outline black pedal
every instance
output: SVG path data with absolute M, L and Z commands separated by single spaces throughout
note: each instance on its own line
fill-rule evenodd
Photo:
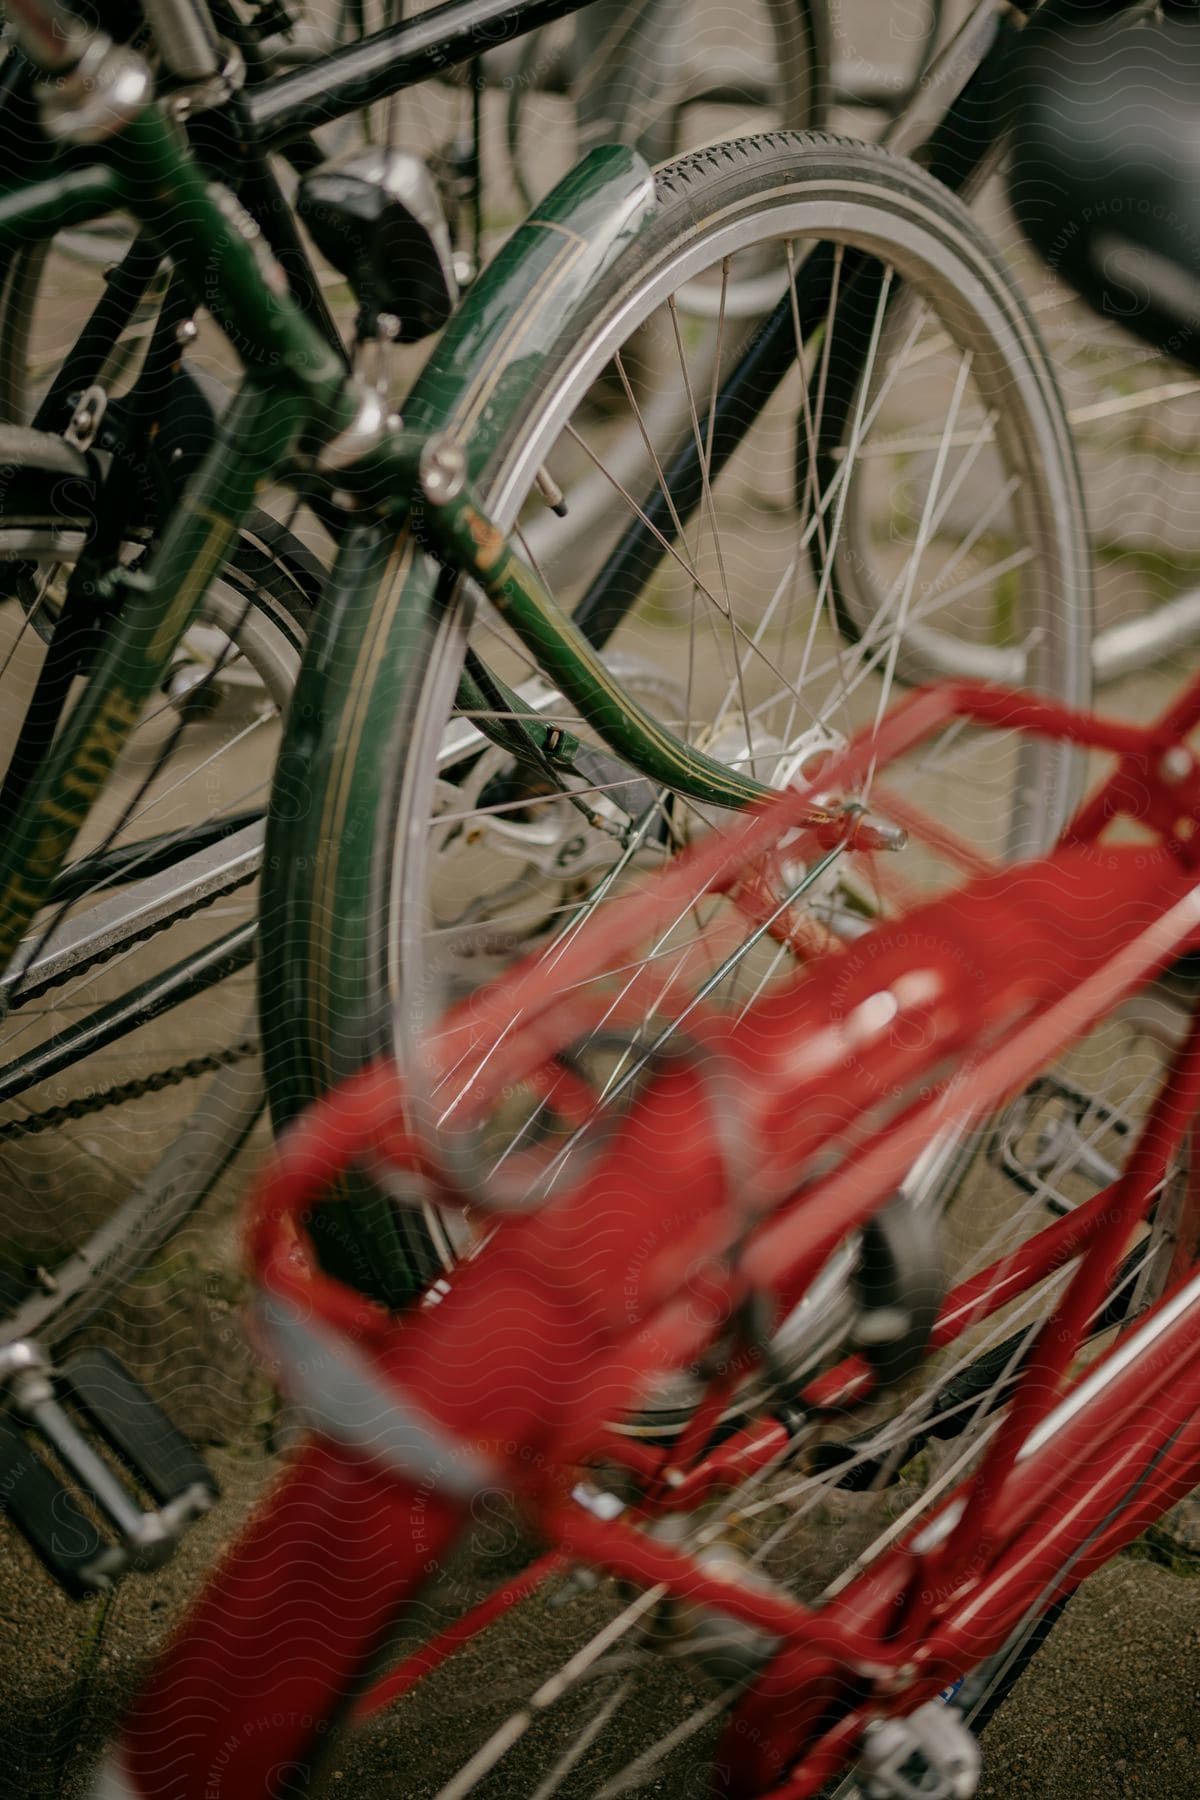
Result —
M 0 1350 L 0 1377 L 6 1381 L 10 1412 L 0 1418 L 0 1503 L 65 1590 L 76 1597 L 110 1588 L 125 1572 L 157 1568 L 171 1556 L 186 1526 L 210 1508 L 220 1490 L 196 1450 L 115 1356 L 101 1349 L 83 1350 L 53 1371 L 36 1345 L 21 1342 Z
M 72 1492 L 34 1451 L 23 1432 L 8 1417 L 0 1417 L 0 1504 L 59 1583 L 73 1597 L 79 1598 L 111 1585 L 111 1578 L 100 1575 L 108 1545 L 95 1520 L 85 1513 Z

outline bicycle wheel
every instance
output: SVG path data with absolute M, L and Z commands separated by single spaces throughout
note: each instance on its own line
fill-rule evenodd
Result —
M 0 1339 L 37 1334 L 52 1343 L 81 1322 L 139 1267 L 211 1188 L 240 1147 L 262 1107 L 253 1017 L 255 890 L 264 808 L 282 712 L 291 689 L 320 571 L 291 535 L 264 517 L 248 525 L 176 657 L 165 687 L 148 706 L 49 903 L 3 978 L 0 1066 Z M 18 752 L 65 580 L 93 525 L 94 496 L 86 481 L 47 466 L 12 471 L 0 524 L 5 760 Z M 72 460 L 67 448 L 50 440 L 42 462 Z M 121 554 L 136 560 L 145 545 L 131 542 Z M 27 451 L 34 434 L 16 434 Z
M 919 617 L 970 643 L 1002 621 L 1028 649 L 1027 679 L 1044 691 L 1075 700 L 1087 693 L 1089 569 L 1074 465 L 1049 371 L 1020 298 L 961 208 L 920 172 L 879 152 L 829 139 L 775 136 L 703 152 L 659 173 L 659 214 L 560 330 L 540 380 L 485 472 L 491 508 L 517 531 L 564 602 L 585 604 L 615 675 L 668 730 L 777 787 L 808 771 L 888 704 L 908 624 Z M 467 992 L 522 953 L 571 931 L 627 881 L 709 830 L 716 813 L 658 792 L 605 752 L 489 611 L 461 592 L 400 693 L 389 670 L 361 663 L 342 719 L 329 722 L 324 788 L 341 821 L 333 831 L 318 799 L 292 847 L 321 878 L 292 903 L 291 938 L 277 945 L 266 1008 L 280 1117 L 384 1044 L 405 1056 L 446 995 Z M 794 340 L 774 397 L 719 469 L 705 469 L 702 503 L 634 582 L 606 539 L 559 556 L 534 476 L 543 469 L 566 494 L 568 532 L 577 489 L 605 471 L 605 386 L 628 392 L 653 480 L 670 461 L 637 397 L 624 346 L 666 336 L 702 447 L 709 394 L 692 386 L 675 295 L 711 283 L 719 322 L 721 289 L 772 255 L 782 268 L 784 318 L 806 261 L 824 256 L 833 280 L 820 315 Z M 864 373 L 842 470 L 878 447 L 897 469 L 890 598 L 867 642 L 843 648 L 825 583 L 808 575 L 808 546 L 821 533 L 835 552 L 845 477 L 795 502 L 790 475 L 792 434 L 847 290 L 855 268 L 882 282 L 876 346 L 882 342 L 887 290 L 902 283 L 912 302 L 907 335 L 877 385 L 874 361 Z M 913 789 L 981 848 L 1005 855 L 1049 841 L 1071 803 L 1072 761 L 1055 750 L 999 751 L 953 733 L 926 756 Z M 898 850 L 867 863 L 842 854 L 797 875 L 803 913 L 816 931 L 852 938 L 883 909 L 892 875 L 911 887 L 936 878 L 926 859 Z M 437 1214 L 402 1207 L 364 1213 L 359 1280 L 399 1262 L 419 1284 L 456 1252 Z M 711 982 L 735 1009 L 804 951 L 777 943 L 762 923 L 746 927 Z M 514 691 L 520 709 L 583 738 L 570 778 L 522 769 L 502 742 Z M 942 452 L 928 471 L 889 456 L 896 429 L 913 410 L 936 421 Z M 722 376 L 762 335 L 748 321 L 729 325 L 713 369 Z M 365 718 L 376 755 L 369 785 L 353 776 Z M 417 385 L 405 417 L 432 425 L 438 398 Z M 620 483 L 621 528 L 646 512 L 637 490 Z M 389 590 L 360 640 L 374 643 L 397 604 Z M 353 866 L 352 913 L 330 897 Z M 306 943 L 304 983 L 289 977 L 299 940 Z M 338 915 L 337 943 L 320 922 Z M 508 685 L 499 703 L 488 671 Z

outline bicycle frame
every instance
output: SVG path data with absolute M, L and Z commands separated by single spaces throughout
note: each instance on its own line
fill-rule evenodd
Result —
M 234 445 L 232 429 L 221 434 L 146 577 L 113 576 L 123 593 L 122 620 L 88 706 L 80 709 L 0 865 L 0 964 L 6 963 L 53 879 L 143 697 L 152 691 L 244 512 L 255 481 L 282 469 L 288 445 L 341 402 L 342 349 L 320 311 L 316 331 L 278 295 L 262 301 L 263 268 L 254 266 L 243 227 L 221 214 L 165 122 L 149 109 L 112 141 L 130 154 L 128 173 L 117 156 L 72 165 L 0 193 L 0 252 L 115 210 L 129 210 L 145 229 L 53 390 L 53 404 L 94 366 L 104 334 L 130 312 L 158 265 L 152 245 L 170 255 L 193 299 L 206 303 L 252 372 L 260 392 L 291 393 L 295 408 L 267 429 L 281 440 L 278 451 Z M 828 290 L 828 260 L 815 255 L 800 270 L 794 309 L 786 295 L 727 378 L 699 432 L 687 431 L 664 484 L 650 495 L 568 625 L 542 592 L 522 616 L 547 670 L 606 736 L 623 710 L 594 651 L 608 640 L 626 606 L 698 505 L 703 485 L 699 445 L 711 444 L 710 479 L 771 396 L 792 360 L 795 325 L 822 317 Z M 447 5 L 337 52 L 319 66 L 261 83 L 229 115 L 248 129 L 263 202 L 266 149 L 470 58 L 483 47 L 577 10 L 578 0 L 503 6 L 498 0 L 449 0 Z M 964 183 L 997 137 L 994 95 L 1016 30 L 981 0 L 966 29 L 938 62 L 921 108 L 896 130 L 901 147 L 952 142 Z M 617 748 L 639 767 L 684 793 L 736 807 L 759 791 L 655 733 L 645 715 L 635 718 Z M 371 472 L 394 493 L 410 494 L 420 444 L 395 444 L 390 465 L 375 456 Z M 482 574 L 455 509 L 446 511 L 447 555 Z M 183 595 L 174 636 L 145 630 L 169 595 Z M 315 428 L 329 437 L 350 421 L 345 412 Z M 526 594 L 537 589 L 528 570 L 517 564 L 517 580 Z M 154 193 L 154 182 L 181 201 L 173 211 Z M 826 419 L 833 437 L 841 427 L 831 406 Z
M 192 300 L 207 303 L 264 392 L 277 385 L 300 403 L 289 424 L 279 421 L 279 453 L 233 447 L 231 430 L 218 439 L 180 514 L 193 523 L 189 534 L 175 520 L 147 577 L 132 581 L 118 574 L 123 622 L 92 694 L 96 717 L 80 708 L 54 766 L 43 769 L 40 792 L 0 867 L 0 967 L 6 962 L 53 880 L 142 697 L 152 690 L 245 511 L 245 496 L 259 479 L 282 468 L 289 434 L 321 435 L 314 422 L 334 401 L 344 352 L 293 230 L 281 247 L 273 194 L 278 195 L 248 109 L 251 96 L 303 92 L 312 72 L 302 70 L 202 114 L 199 124 L 221 144 L 223 135 L 242 133 L 241 168 L 245 196 L 272 249 L 286 253 L 301 303 L 318 330 L 274 298 L 266 309 L 249 293 L 256 279 L 245 257 L 245 217 L 234 227 L 201 192 L 198 170 L 162 121 L 153 129 L 149 115 L 117 137 L 110 159 L 70 164 L 0 192 L 0 251 L 17 248 L 115 210 L 130 211 L 143 227 L 39 410 L 37 425 L 55 424 L 71 393 L 95 380 L 105 356 L 169 253 Z M 485 0 L 451 0 L 450 4 L 352 47 L 321 64 L 320 84 L 333 118 L 363 104 L 359 83 L 364 65 L 372 82 L 387 70 L 388 92 L 396 92 L 519 33 L 581 8 L 574 4 L 500 6 Z M 577 208 L 606 256 L 616 239 L 599 221 L 609 192 L 622 207 L 630 168 L 600 161 L 568 190 L 563 221 Z M 170 593 L 187 596 L 174 639 L 153 637 L 155 656 L 140 657 L 145 625 Z M 401 445 L 389 470 L 375 469 L 395 493 L 410 494 L 417 446 Z M 162 193 L 189 194 L 168 228 L 168 206 L 150 199 L 138 169 L 140 159 Z M 0 117 L 30 102 L 18 71 L 6 81 Z M 525 237 L 530 274 L 511 283 L 511 303 L 519 307 L 542 264 Z M 565 269 L 554 287 L 561 305 L 580 289 L 570 286 L 598 266 L 587 258 L 572 277 Z M 237 505 L 211 487 L 219 468 L 242 483 Z M 364 576 L 364 565 L 352 551 L 334 577 L 334 587 Z M 717 779 L 731 805 L 755 791 L 752 785 Z M 268 144 L 296 141 L 295 120 L 285 114 Z M 182 865 L 201 840 L 181 833 L 174 850 Z M 180 991 L 191 991 L 197 970 L 187 961 L 178 967 Z M 165 104 L 183 118 L 192 98 L 186 88 Z M 210 531 L 196 531 L 195 519 L 209 513 Z M 377 579 L 387 562 L 367 559 Z M 400 519 L 381 532 L 381 542 L 395 534 Z M 539 214 L 556 217 L 553 201 Z
M 145 106 L 113 136 L 105 158 L 0 193 L 0 250 L 44 235 L 68 217 L 75 223 L 121 207 L 134 215 L 170 254 L 182 281 L 208 308 L 248 368 L 249 380 L 144 574 L 118 570 L 107 579 L 121 606 L 96 677 L 44 765 L 0 860 L 0 963 L 8 960 L 45 896 L 145 697 L 153 690 L 264 477 L 287 478 L 292 452 L 304 448 L 303 482 L 353 497 L 367 523 L 349 530 L 330 578 L 328 615 L 365 602 L 411 558 L 411 544 L 390 558 L 386 548 L 401 537 L 414 490 L 420 500 L 413 526 L 451 568 L 463 568 L 493 594 L 550 675 L 615 751 L 653 779 L 706 802 L 736 808 L 764 795 L 761 785 L 674 738 L 619 690 L 580 629 L 562 614 L 524 559 L 513 556 L 473 499 L 470 483 L 521 397 L 558 315 L 648 216 L 653 196 L 647 171 L 635 152 L 613 147 L 595 152 L 557 187 L 488 271 L 458 329 L 475 348 L 494 338 L 497 390 L 483 416 L 435 442 L 385 421 L 378 399 L 347 381 L 341 362 L 291 302 L 264 256 L 254 226 L 234 203 L 213 198 L 197 166 L 160 112 Z M 501 398 L 498 377 L 519 347 L 524 381 Z M 506 319 L 523 314 L 518 339 L 498 329 L 501 310 Z M 554 757 L 569 770 L 572 744 L 559 735 Z M 415 639 L 428 622 L 413 618 L 404 627 Z
M 669 1596 L 737 1624 L 750 1661 L 718 1754 L 738 1794 L 802 1800 L 851 1759 L 877 1720 L 908 1715 L 978 1665 L 1200 1480 L 1200 1198 L 1192 1182 L 1166 1296 L 1069 1386 L 1067 1376 L 1200 1101 L 1200 1027 L 1191 1025 L 1119 1180 L 945 1297 L 929 1345 L 935 1352 L 1057 1270 L 1076 1268 L 1009 1385 L 1010 1402 L 972 1474 L 816 1610 L 640 1528 L 786 1461 L 797 1421 L 849 1409 L 872 1390 L 871 1366 L 856 1354 L 809 1381 L 784 1424 L 768 1416 L 712 1445 L 721 1405 L 760 1358 L 754 1335 L 737 1329 L 753 1296 L 791 1307 L 844 1237 L 888 1201 L 932 1136 L 967 1129 L 1167 963 L 1200 944 L 1200 766 L 1182 741 L 1200 722 L 1200 679 L 1151 727 L 1119 725 L 1014 694 L 952 686 L 919 694 L 821 776 L 840 784 L 911 749 L 952 718 L 1042 733 L 1115 753 L 1118 769 L 1082 809 L 1050 857 L 1002 872 L 931 825 L 931 840 L 975 874 L 968 886 L 881 925 L 733 1023 L 689 1012 L 690 1047 L 657 1070 L 573 1189 L 531 1214 L 497 1216 L 483 1249 L 451 1274 L 437 1304 L 393 1319 L 319 1272 L 297 1248 L 306 1213 L 360 1160 L 461 1205 L 456 1178 L 431 1160 L 403 1122 L 443 1075 L 474 1072 L 453 1128 L 482 1117 L 507 1084 L 537 1075 L 563 1083 L 554 1055 L 595 1022 L 586 986 L 697 892 L 746 892 L 785 840 L 812 853 L 812 793 L 790 792 L 703 845 L 541 964 L 533 960 L 449 1018 L 430 1043 L 415 1090 L 380 1064 L 329 1096 L 285 1139 L 255 1198 L 249 1246 L 259 1283 L 258 1338 L 316 1434 L 218 1572 L 130 1715 L 112 1792 L 150 1794 L 168 1751 L 180 1800 L 205 1792 L 219 1755 L 235 1755 L 239 1792 L 263 1791 L 271 1768 L 312 1773 L 327 1724 L 383 1707 L 572 1561 L 594 1565 L 639 1589 L 644 1613 Z M 385 1675 L 388 1643 L 482 1487 L 511 1488 L 549 1549 L 536 1562 Z M 657 1378 L 717 1351 L 723 1373 L 679 1440 L 658 1449 L 611 1426 Z M 1117 815 L 1150 827 L 1153 846 L 1100 842 Z M 642 1500 L 625 1506 L 607 1491 L 614 1466 L 638 1477 Z M 263 1657 L 257 1635 L 269 1595 L 273 1656 Z M 582 1467 L 601 1488 L 571 1491 Z

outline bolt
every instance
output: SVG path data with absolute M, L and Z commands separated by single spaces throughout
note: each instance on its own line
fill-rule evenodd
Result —
M 199 329 L 193 318 L 183 319 L 176 327 L 174 334 L 177 343 L 182 346 L 194 342 L 199 334 Z
M 866 850 L 881 850 L 895 852 L 905 849 L 908 842 L 908 834 L 905 828 L 865 814 L 860 816 L 852 832 L 852 841 L 856 847 Z
M 914 1684 L 918 1674 L 917 1666 L 911 1661 L 893 1669 L 887 1670 L 879 1681 L 879 1685 L 884 1693 L 899 1694 L 904 1692 Z
M 1161 756 L 1158 767 L 1158 772 L 1161 779 L 1169 785 L 1179 785 L 1193 773 L 1194 764 L 1192 755 L 1183 745 L 1177 744 L 1168 748 Z
M 427 500 L 435 506 L 445 505 L 457 498 L 465 486 L 467 469 L 465 453 L 460 445 L 446 434 L 429 440 L 422 450 L 420 461 L 420 477 L 422 490 Z
M 43 1373 L 48 1366 L 45 1355 L 39 1345 L 29 1340 L 15 1340 L 0 1350 L 0 1385 L 22 1378 L 32 1373 Z M 39 1269 L 39 1276 L 46 1272 Z

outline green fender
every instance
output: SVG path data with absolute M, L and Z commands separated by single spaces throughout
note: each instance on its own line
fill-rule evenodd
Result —
M 432 648 L 445 617 L 448 582 L 394 519 L 356 526 L 342 545 L 302 666 L 273 788 L 263 868 L 260 1002 L 265 1063 L 274 1123 L 280 1128 L 312 1099 L 388 1046 L 389 1020 L 379 1016 L 386 948 L 374 904 L 380 794 L 396 783 L 403 746 L 441 722 L 422 718 L 422 690 Z M 441 337 L 404 408 L 405 436 L 452 430 L 467 446 L 472 477 L 479 474 L 529 398 L 565 316 L 642 227 L 655 207 L 653 178 L 636 151 L 608 145 L 590 154 L 543 200 L 481 275 Z M 318 1229 L 326 1265 L 367 1291 L 396 1303 L 412 1292 L 414 1248 L 405 1244 L 405 1219 L 363 1181 L 341 1195 L 346 1204 L 324 1209 Z

